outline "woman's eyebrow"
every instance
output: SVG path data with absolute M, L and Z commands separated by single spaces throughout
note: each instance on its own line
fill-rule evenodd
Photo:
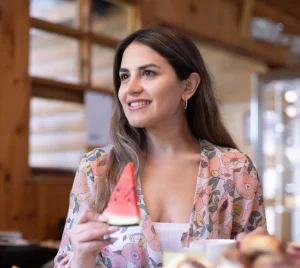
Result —
M 151 63 L 152 64 L 146 64 L 138 67 L 138 70 L 143 70 L 149 68 L 149 67 L 160 68 L 160 67 L 156 65 Z M 125 68 L 120 68 L 119 72 L 129 72 L 129 69 Z
M 151 63 L 152 64 L 146 64 L 139 67 L 137 68 L 140 70 L 142 70 L 150 67 L 159 68 L 160 68 L 160 67 L 156 65 Z

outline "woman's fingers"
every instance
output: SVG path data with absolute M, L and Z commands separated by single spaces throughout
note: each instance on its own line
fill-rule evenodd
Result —
M 110 226 L 108 224 L 99 222 L 94 222 L 90 221 L 82 224 L 77 224 L 76 227 L 76 233 L 79 234 L 83 232 L 89 231 L 96 230 L 99 232 L 107 232 Z
M 71 254 L 67 255 L 65 255 L 63 259 L 61 259 L 56 267 L 59 268 L 64 268 L 68 263 L 71 257 Z
M 254 234 L 264 234 L 268 235 L 268 232 L 266 228 L 264 227 L 258 227 L 250 233 L 246 233 L 244 232 L 237 235 L 236 239 L 238 242 L 242 242 L 246 236 Z
M 105 247 L 114 243 L 114 240 L 110 240 L 111 239 L 107 240 L 101 240 L 95 241 L 97 240 L 87 242 L 83 242 L 81 245 L 81 250 L 86 252 L 90 252 L 94 251 L 98 252 Z
M 259 234 L 269 234 L 267 229 L 266 228 L 266 227 L 259 226 L 261 227 L 257 227 L 252 233 Z
M 85 242 L 80 242 L 76 248 L 76 253 L 74 250 L 74 255 L 75 253 L 76 257 L 80 257 L 80 259 L 85 258 L 88 256 L 94 256 L 98 255 L 101 250 L 106 247 L 114 243 L 115 241 L 116 240 L 112 240 L 108 239 L 110 240 L 97 240 Z
M 236 239 L 239 243 L 243 241 L 244 239 L 248 234 L 246 233 L 241 233 L 237 235 Z
M 238 246 L 239 248 L 242 243 L 243 245 L 243 240 L 248 236 L 254 235 L 257 234 L 264 234 L 268 235 L 268 232 L 266 228 L 264 227 L 259 227 L 257 228 L 250 233 L 246 233 L 244 232 L 237 235 L 236 239 L 238 243 Z
M 109 226 L 105 224 L 90 222 L 88 223 L 83 224 L 78 228 L 77 233 L 77 239 L 75 239 L 79 242 L 86 242 L 94 240 L 106 240 L 104 236 L 110 235 L 119 230 L 119 227 Z
M 106 222 L 107 220 L 108 219 L 104 216 L 100 214 L 95 213 L 90 210 L 86 210 L 80 215 L 78 219 L 77 224 L 80 224 L 85 223 L 90 221 L 97 222 Z
M 70 231 L 70 242 L 73 249 L 74 255 L 78 260 L 82 260 L 92 258 L 92 259 L 105 247 L 115 242 L 115 240 L 109 236 L 120 228 L 117 227 L 109 226 L 106 222 L 107 219 L 101 215 L 88 210 L 81 214 Z

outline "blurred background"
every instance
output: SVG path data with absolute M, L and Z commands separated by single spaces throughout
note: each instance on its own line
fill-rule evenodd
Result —
M 300 242 L 300 183 L 300 1 L 263 0 L 63 0 L 8 0 L 0 3 L 0 139 L 0 231 L 19 231 L 20 237 L 39 241 L 60 239 L 59 221 L 66 216 L 69 194 L 77 165 L 81 155 L 91 149 L 109 143 L 109 124 L 113 103 L 112 66 L 115 49 L 119 41 L 128 34 L 140 28 L 157 25 L 169 26 L 180 30 L 192 38 L 199 48 L 213 76 L 222 114 L 228 128 L 241 150 L 249 155 L 256 163 L 263 185 L 269 231 L 285 241 Z

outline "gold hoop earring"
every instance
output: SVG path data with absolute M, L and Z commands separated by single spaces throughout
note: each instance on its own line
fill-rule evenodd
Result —
M 187 99 L 183 101 L 184 103 L 184 109 L 186 110 L 187 109 L 188 101 Z

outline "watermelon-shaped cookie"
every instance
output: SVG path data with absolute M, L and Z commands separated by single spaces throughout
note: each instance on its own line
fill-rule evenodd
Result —
M 113 192 L 110 198 L 107 208 L 104 210 L 103 215 L 108 218 L 108 224 L 113 225 L 119 226 L 123 226 L 138 225 L 140 221 L 140 210 L 138 204 L 138 198 L 136 190 L 136 182 L 134 176 L 134 167 L 133 163 L 128 163 L 125 167 L 121 175 L 120 179 L 118 183 L 115 187 Z

